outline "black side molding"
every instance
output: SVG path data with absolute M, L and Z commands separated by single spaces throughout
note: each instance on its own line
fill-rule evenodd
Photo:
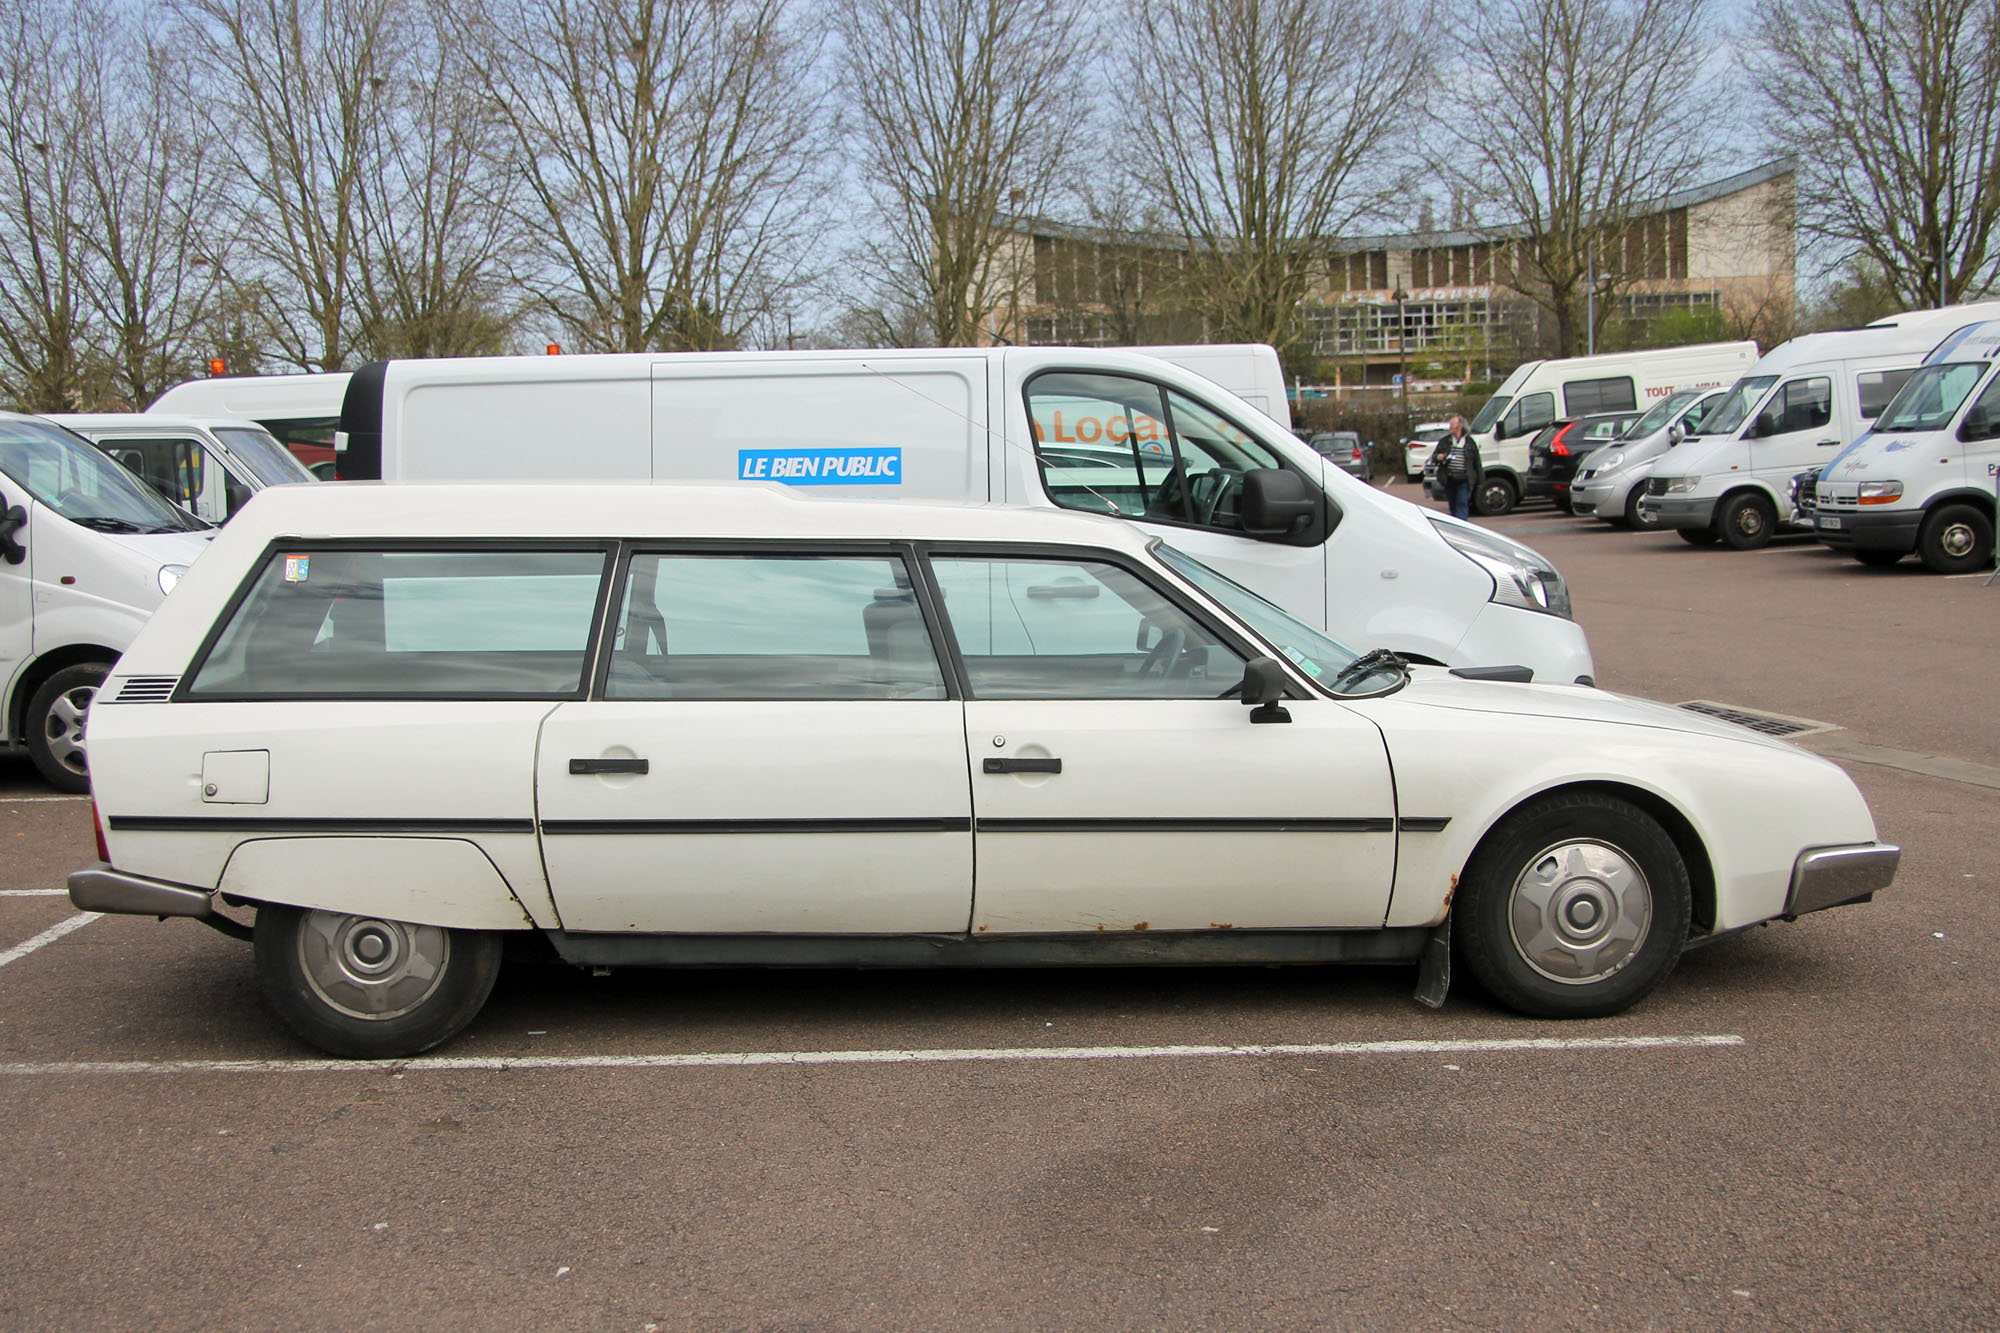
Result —
M 1041 758 L 1011 758 L 989 757 L 983 760 L 983 772 L 990 774 L 1021 773 L 1036 773 L 1061 774 L 1062 762 L 1059 757 Z
M 1450 674 L 1463 679 L 1523 683 L 1531 683 L 1534 675 L 1529 667 L 1518 665 L 1498 665 L 1494 666 L 1463 667 L 1450 669 Z
M 573 775 L 606 774 L 635 774 L 644 775 L 649 773 L 649 759 L 642 758 L 572 758 L 568 765 L 568 772 Z

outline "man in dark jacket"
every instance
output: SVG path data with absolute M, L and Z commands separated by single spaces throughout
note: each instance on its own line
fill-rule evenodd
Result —
M 1483 466 L 1477 444 L 1468 433 L 1463 416 L 1454 415 L 1451 419 L 1448 434 L 1441 438 L 1433 453 L 1432 462 L 1452 514 L 1465 520 L 1471 517 L 1472 497 L 1477 494 L 1483 481 Z

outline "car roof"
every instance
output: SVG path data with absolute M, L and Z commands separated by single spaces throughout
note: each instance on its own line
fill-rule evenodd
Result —
M 255 538 L 258 545 L 281 538 L 600 538 L 792 539 L 1048 542 L 1140 551 L 1152 540 L 1125 520 L 1068 512 L 973 505 L 823 498 L 771 483 L 514 481 L 510 482 L 353 482 L 261 490 L 230 522 L 227 535 Z
M 158 433 L 194 428 L 203 429 L 263 429 L 257 422 L 238 418 L 193 416 L 140 413 L 51 413 L 48 418 L 69 427 L 100 429 L 111 428 Z

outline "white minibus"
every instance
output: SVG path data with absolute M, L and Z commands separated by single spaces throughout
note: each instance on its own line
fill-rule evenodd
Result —
M 228 376 L 190 381 L 172 387 L 146 409 L 147 413 L 191 418 L 226 418 L 254 422 L 266 429 L 318 477 L 331 480 L 333 468 L 332 440 L 349 377 L 346 372 L 263 376 Z
M 214 526 L 228 521 L 255 492 L 271 485 L 313 482 L 313 474 L 269 432 L 254 421 L 219 418 L 186 418 L 147 413 L 109 413 L 101 414 L 53 414 L 48 418 L 89 439 L 167 499 Z

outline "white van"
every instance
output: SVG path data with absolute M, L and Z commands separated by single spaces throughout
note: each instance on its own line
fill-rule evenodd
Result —
M 319 478 L 332 479 L 334 458 L 332 443 L 349 377 L 346 372 L 265 376 L 229 376 L 190 381 L 172 387 L 147 408 L 147 414 L 199 418 L 226 418 L 254 422 L 266 429 Z
M 1529 446 L 1536 433 L 1554 421 L 1599 413 L 1640 411 L 1684 388 L 1720 388 L 1734 382 L 1758 361 L 1757 343 L 1742 341 L 1526 362 L 1516 368 L 1477 414 L 1468 429 L 1479 448 L 1486 479 L 1481 495 L 1474 498 L 1479 513 L 1496 514 L 1508 512 L 1524 493 L 1529 467 Z
M 1188 370 L 1124 349 L 1012 348 L 495 358 L 378 362 L 355 371 L 342 411 L 341 479 L 658 479 L 776 481 L 844 496 L 1082 510 L 1134 519 L 1309 622 L 1348 642 L 1446 665 L 1527 665 L 1543 680 L 1590 679 L 1594 667 L 1559 573 L 1526 546 L 1391 498 L 1344 473 L 1242 399 Z
M 0 412 L 0 750 L 25 751 L 45 778 L 59 789 L 81 793 L 89 786 L 83 748 L 84 723 L 91 701 L 114 663 L 182 573 L 207 548 L 212 529 L 163 499 L 86 440 L 42 418 Z
M 1844 444 L 1856 440 L 1940 342 L 1957 330 L 2000 314 L 2000 301 L 1908 313 L 1859 329 L 1805 335 L 1788 341 L 1758 362 L 1704 422 L 1700 438 L 1674 451 L 1670 464 L 1657 464 L 1640 505 L 1643 513 L 1697 546 L 1721 541 L 1735 549 L 1760 549 L 1793 515 L 1791 481 L 1800 471 L 1830 464 Z
M 53 414 L 48 418 L 87 438 L 134 473 L 165 498 L 214 526 L 228 521 L 257 490 L 273 485 L 314 481 L 313 474 L 268 431 L 253 421 L 219 418 L 183 418 L 146 413 Z
M 1995 471 L 2000 462 L 2000 319 L 1975 325 L 1947 338 L 1908 381 L 1866 434 L 1823 471 L 1816 488 L 1815 521 L 1820 541 L 1871 565 L 1891 565 L 1914 550 L 1928 568 L 1940 573 L 1965 573 L 1991 566 L 1994 559 Z
M 1644 529 L 1649 525 L 1638 512 L 1646 478 L 1650 476 L 1656 462 L 1675 446 L 1698 434 L 1703 419 L 1727 395 L 1725 390 L 1682 389 L 1657 403 L 1630 427 L 1623 439 L 1585 459 L 1570 487 L 1571 511 L 1577 517 L 1599 517 L 1615 524 Z

